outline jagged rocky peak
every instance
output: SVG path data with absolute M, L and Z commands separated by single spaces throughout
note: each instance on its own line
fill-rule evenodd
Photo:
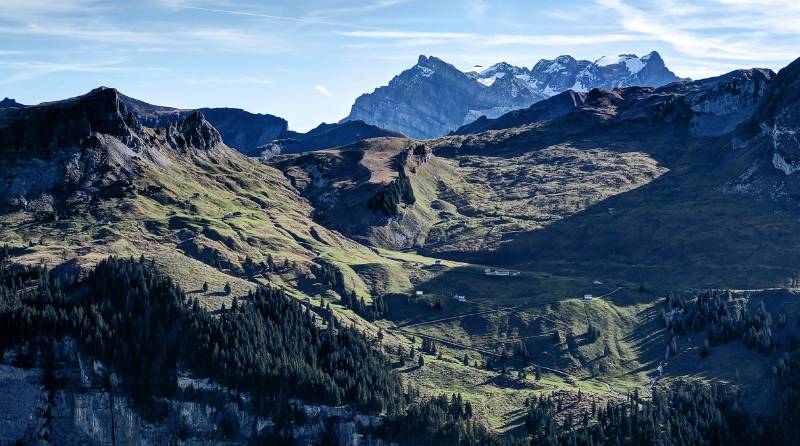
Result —
M 187 115 L 180 121 L 170 124 L 164 129 L 166 140 L 173 148 L 181 152 L 188 152 L 194 150 L 210 151 L 224 143 L 220 134 L 206 119 L 202 112 L 198 111 L 194 111 Z
M 361 95 L 352 106 L 350 115 L 344 120 L 359 119 L 382 128 L 397 130 L 412 137 L 429 138 L 446 134 L 481 117 L 496 118 L 510 111 L 529 107 L 534 103 L 570 89 L 585 92 L 595 88 L 610 89 L 631 86 L 643 86 L 656 87 L 683 80 L 667 69 L 660 55 L 656 51 L 642 57 L 631 54 L 599 59 L 595 62 L 580 60 L 568 55 L 562 55 L 552 60 L 542 59 L 530 69 L 501 62 L 486 68 L 477 65 L 465 73 L 436 57 L 422 55 L 414 66 L 394 77 L 387 86 L 377 88 L 373 93 Z
M 414 77 L 430 78 L 434 76 L 447 79 L 458 78 L 460 81 L 462 78 L 466 80 L 466 75 L 454 66 L 434 56 L 430 56 L 420 55 L 417 64 L 410 70 L 400 74 L 399 78 L 408 72 Z
M 417 66 L 433 68 L 447 67 L 451 67 L 453 66 L 436 57 L 432 56 L 421 55 L 418 57 Z

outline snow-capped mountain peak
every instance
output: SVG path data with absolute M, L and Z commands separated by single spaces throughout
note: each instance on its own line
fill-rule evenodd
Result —
M 650 58 L 650 55 L 644 56 L 640 58 L 634 54 L 622 54 L 616 57 L 603 56 L 593 63 L 599 67 L 603 67 L 620 64 L 624 65 L 631 74 L 637 74 L 645 66 Z
M 360 119 L 370 124 L 399 131 L 412 137 L 427 138 L 442 135 L 482 116 L 494 118 L 514 109 L 528 107 L 534 103 L 570 89 L 584 92 L 596 88 L 610 89 L 631 86 L 644 86 L 655 87 L 681 80 L 667 69 L 658 52 L 653 52 L 642 57 L 632 54 L 624 54 L 614 57 L 602 57 L 593 62 L 588 60 L 578 60 L 568 55 L 559 56 L 552 60 L 542 59 L 531 68 L 516 66 L 506 62 L 500 62 L 487 67 L 476 65 L 464 72 L 434 56 L 420 56 L 416 65 L 395 77 L 387 86 L 378 88 L 374 93 L 362 95 L 356 101 L 347 120 Z

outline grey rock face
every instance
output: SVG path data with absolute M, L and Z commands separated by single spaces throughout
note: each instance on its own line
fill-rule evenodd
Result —
M 384 128 L 393 129 L 415 138 L 429 138 L 446 134 L 481 117 L 496 118 L 512 110 L 528 107 L 537 102 L 570 89 L 583 92 L 596 88 L 616 88 L 630 86 L 646 86 L 655 87 L 682 80 L 669 71 L 658 53 L 653 52 L 645 56 L 623 55 L 616 58 L 602 58 L 594 62 L 574 59 L 570 56 L 561 56 L 553 60 L 541 60 L 532 69 L 499 63 L 479 72 L 475 71 L 464 73 L 437 58 L 421 56 L 415 66 L 399 74 L 386 86 L 378 88 L 372 93 L 359 96 L 345 121 L 358 119 Z
M 465 115 L 472 108 L 485 109 L 499 104 L 483 102 L 483 91 L 486 87 L 454 67 L 435 57 L 420 56 L 416 65 L 392 79 L 387 86 L 380 87 L 372 93 L 362 95 L 356 99 L 350 114 L 344 121 L 361 120 L 379 127 L 391 129 L 416 138 L 426 138 L 446 133 L 462 123 Z
M 185 374 L 179 375 L 177 385 L 184 390 L 191 388 L 215 394 L 215 400 L 229 402 L 222 404 L 177 400 L 159 400 L 164 410 L 156 419 L 142 417 L 131 401 L 118 387 L 118 379 L 102 363 L 80 356 L 74 340 L 62 340 L 55 345 L 56 375 L 65 383 L 57 389 L 48 391 L 43 384 L 44 372 L 39 368 L 25 369 L 12 365 L 16 351 L 10 348 L 0 362 L 0 445 L 15 444 L 18 440 L 25 444 L 70 446 L 199 445 L 248 445 L 255 436 L 272 431 L 276 426 L 270 419 L 261 417 L 252 412 L 248 403 L 249 397 L 206 379 L 197 379 Z M 368 433 L 384 424 L 382 417 L 359 414 L 345 406 L 308 405 L 292 399 L 290 403 L 305 414 L 305 422 L 291 427 L 289 433 L 299 445 L 308 446 L 317 445 L 326 437 L 336 438 L 340 446 L 386 446 L 384 441 Z
M 771 71 L 762 69 L 753 69 L 749 70 L 739 70 L 717 77 L 685 84 L 684 88 L 689 90 L 686 94 L 686 100 L 689 104 L 693 113 L 690 130 L 694 136 L 718 136 L 731 132 L 741 123 L 752 116 L 758 105 L 767 93 L 768 87 L 774 75 Z
M 184 115 L 178 120 L 155 130 L 142 125 L 116 90 L 101 88 L 79 97 L 21 108 L 0 109 L 0 176 L 0 208 L 8 207 L 28 211 L 45 218 L 57 218 L 55 208 L 70 209 L 69 200 L 85 198 L 98 193 L 118 196 L 125 193 L 136 169 L 142 162 L 165 163 L 176 157 L 231 153 L 222 144 L 221 136 L 199 111 Z
M 788 176 L 800 171 L 800 58 L 781 70 L 771 84 L 768 92 L 761 104 L 756 116 L 757 123 L 768 141 L 768 145 L 772 154 L 772 163 L 774 167 Z

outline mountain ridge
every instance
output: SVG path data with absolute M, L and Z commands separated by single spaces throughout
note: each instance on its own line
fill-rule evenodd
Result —
M 394 77 L 388 84 L 358 97 L 352 106 L 350 114 L 340 122 L 357 119 L 385 128 L 397 130 L 411 137 L 424 139 L 444 135 L 483 116 L 494 118 L 515 109 L 526 108 L 537 102 L 567 90 L 586 91 L 596 87 L 613 88 L 636 85 L 645 86 L 660 86 L 671 82 L 686 81 L 667 69 L 660 55 L 654 51 L 644 56 L 622 55 L 617 60 L 579 61 L 570 56 L 561 56 L 552 60 L 542 59 L 530 69 L 501 62 L 479 72 L 473 71 L 464 72 L 436 57 L 421 55 L 415 65 Z

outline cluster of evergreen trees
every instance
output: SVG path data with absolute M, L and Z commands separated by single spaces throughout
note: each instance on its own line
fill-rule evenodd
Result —
M 388 440 L 410 445 L 471 445 L 494 446 L 520 446 L 529 444 L 527 440 L 519 437 L 507 436 L 502 437 L 490 432 L 481 424 L 473 419 L 473 411 L 471 403 L 463 401 L 460 395 L 454 395 L 450 398 L 442 396 L 411 406 L 403 416 L 390 417 L 386 421 L 383 434 Z
M 415 203 L 415 195 L 409 178 L 405 173 L 404 169 L 400 167 L 398 177 L 382 188 L 368 201 L 369 208 L 375 211 L 380 211 L 389 217 L 399 215 L 399 204 L 411 205 Z
M 785 354 L 773 369 L 782 397 L 773 415 L 759 417 L 742 410 L 739 401 L 740 395 L 723 387 L 698 384 L 683 384 L 667 392 L 656 391 L 650 400 L 641 399 L 636 392 L 630 394 L 625 402 L 608 402 L 604 409 L 592 403 L 591 408 L 583 409 L 576 418 L 572 413 L 562 414 L 557 422 L 556 414 L 562 411 L 560 400 L 541 396 L 530 402 L 525 424 L 535 445 L 677 445 L 720 444 L 753 445 L 800 444 L 800 353 Z
M 690 329 L 698 333 L 708 330 L 707 343 L 711 346 L 727 343 L 738 339 L 742 341 L 747 348 L 755 349 L 768 355 L 780 342 L 773 331 L 772 316 L 761 301 L 756 311 L 751 311 L 747 306 L 732 298 L 729 292 L 714 290 L 700 293 L 688 300 L 682 297 L 670 296 L 668 300 L 669 313 L 663 315 L 668 328 L 676 335 L 685 335 Z M 786 323 L 786 317 L 783 313 L 779 318 L 784 326 Z
M 360 410 L 387 413 L 386 426 L 378 433 L 403 445 L 448 444 L 523 445 L 522 439 L 498 437 L 472 420 L 472 406 L 458 395 L 417 402 L 420 396 L 410 389 L 406 392 L 382 355 L 358 331 L 337 325 L 331 318 L 322 329 L 313 312 L 298 301 L 285 296 L 280 289 L 261 288 L 216 315 L 203 310 L 196 299 L 191 299 L 167 277 L 157 273 L 151 261 L 111 258 L 101 262 L 84 280 L 61 283 L 44 268 L 12 265 L 4 262 L 0 268 L 0 339 L 0 352 L 15 345 L 52 345 L 52 340 L 68 336 L 78 339 L 84 353 L 108 363 L 121 378 L 122 385 L 139 406 L 147 409 L 154 396 L 181 398 L 202 395 L 213 398 L 201 391 L 189 392 L 176 388 L 179 366 L 199 376 L 208 377 L 228 387 L 251 394 L 253 407 L 260 414 L 272 417 L 281 427 L 299 415 L 290 409 L 289 398 L 333 405 L 347 403 Z M 269 444 L 288 440 L 272 436 Z
M 358 298 L 355 291 L 345 292 L 342 293 L 342 304 L 346 307 L 351 309 L 360 316 L 370 321 L 374 321 L 388 316 L 389 312 L 389 307 L 384 297 L 381 295 L 374 296 L 371 303 L 367 304 L 363 298 Z
M 179 364 L 200 376 L 209 377 L 222 384 L 252 394 L 254 407 L 261 413 L 268 414 L 288 398 L 335 405 L 349 403 L 362 410 L 392 413 L 407 404 L 399 379 L 386 365 L 386 361 L 360 333 L 345 327 L 319 328 L 315 315 L 298 301 L 285 296 L 281 290 L 262 288 L 251 294 L 241 303 L 235 300 L 230 310 L 214 315 L 202 309 L 168 278 L 156 273 L 150 261 L 111 259 L 101 262 L 83 281 L 63 285 L 52 279 L 43 268 L 3 267 L 0 271 L 0 343 L 3 348 L 41 336 L 52 338 L 70 336 L 79 340 L 88 354 L 112 366 L 133 398 L 143 402 L 154 396 L 174 396 Z
M 256 263 L 248 254 L 242 264 L 242 269 L 247 276 L 253 276 L 257 274 L 262 274 L 268 272 L 285 272 L 297 266 L 293 261 L 291 264 L 288 258 L 284 258 L 280 265 L 276 262 L 271 254 L 267 254 L 266 260 Z
M 344 276 L 340 269 L 331 263 L 325 262 L 320 262 L 315 271 L 315 274 L 320 281 L 326 286 L 343 294 L 345 290 Z

